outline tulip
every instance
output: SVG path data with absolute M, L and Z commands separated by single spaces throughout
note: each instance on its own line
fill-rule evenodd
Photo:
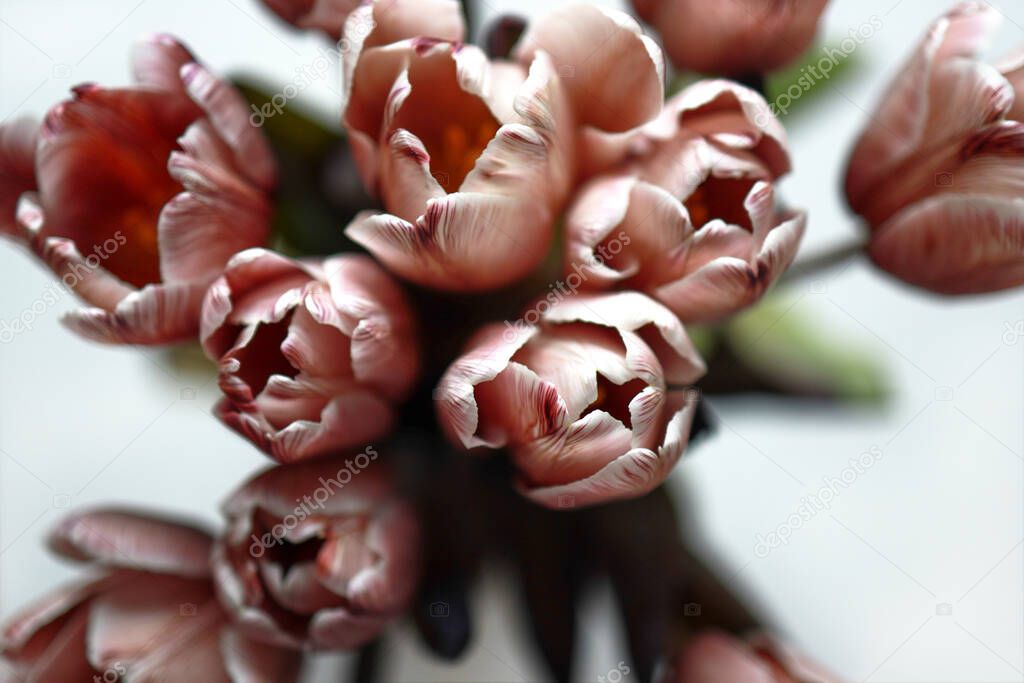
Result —
M 605 164 L 624 163 L 584 184 L 567 216 L 566 260 L 569 271 L 577 273 L 582 290 L 631 289 L 643 291 L 667 306 L 685 323 L 715 321 L 756 302 L 793 260 L 805 227 L 805 214 L 778 208 L 771 183 L 789 170 L 786 136 L 761 95 L 728 81 L 702 81 L 669 100 L 662 116 L 627 138 L 594 141 Z
M 1024 87 L 1024 55 L 1009 59 L 1000 70 L 979 60 L 977 55 L 997 25 L 1000 13 L 985 2 L 962 2 L 935 23 L 910 60 L 899 73 L 852 153 L 846 175 L 846 196 L 851 207 L 867 221 L 871 234 L 868 254 L 879 267 L 902 280 L 930 291 L 947 294 L 964 294 L 994 291 L 1024 284 Z
M 807 682 L 822 683 L 838 683 L 838 679 L 805 658 L 793 652 L 767 636 L 757 635 L 744 642 L 720 632 L 707 632 L 698 636 L 685 647 L 662 678 L 662 683 L 799 683 Z
M 701 72 L 735 76 L 774 70 L 791 62 L 805 52 L 815 36 L 818 24 L 828 0 L 716 0 L 713 4 L 703 0 L 633 0 L 633 5 L 639 16 L 654 27 L 661 36 L 665 51 L 677 67 Z
M 198 329 L 199 308 L 205 288 L 218 276 L 231 254 L 266 241 L 270 209 L 266 194 L 274 183 L 275 165 L 264 137 L 250 125 L 244 102 L 233 88 L 196 63 L 186 48 L 172 38 L 160 34 L 139 45 L 134 57 L 135 86 L 113 89 L 92 85 L 76 86 L 73 98 L 52 108 L 41 128 L 35 154 L 37 192 L 22 195 L 18 210 L 18 238 L 35 253 L 90 307 L 71 312 L 63 322 L 86 338 L 108 343 L 159 344 L 193 337 Z M 10 197 L 8 156 L 0 155 L 3 196 Z M 28 132 L 20 144 L 30 145 Z M 4 148 L 11 145 L 5 130 Z
M 391 479 L 376 450 L 371 447 L 351 457 L 338 456 L 264 471 L 232 494 L 223 508 L 229 524 L 226 535 L 218 541 L 213 554 L 216 585 L 224 603 L 229 607 L 241 629 L 252 638 L 275 644 L 316 649 L 352 649 L 371 640 L 391 621 L 406 610 L 412 598 L 418 576 L 420 545 L 418 522 L 410 506 L 396 495 Z
M 439 421 L 452 442 L 467 448 L 507 449 L 519 473 L 519 489 L 528 497 L 547 507 L 576 507 L 641 495 L 661 484 L 684 451 L 697 400 L 695 391 L 680 390 L 703 375 L 704 365 L 675 315 L 638 292 L 560 298 L 553 292 L 515 324 L 492 324 L 479 331 L 466 350 L 447 370 L 436 391 Z
M 101 680 L 162 681 L 201 681 L 213 683 L 263 683 L 296 681 L 299 662 L 299 653 L 256 643 L 244 637 L 230 622 L 217 600 L 210 575 L 211 538 L 205 532 L 183 523 L 124 510 L 104 509 L 71 516 L 59 526 L 49 540 L 53 550 L 66 558 L 93 563 L 105 569 L 102 576 L 65 586 L 23 610 L 7 622 L 0 636 L 0 680 L 57 683 Z
M 657 113 L 661 103 L 661 53 L 626 16 L 582 6 L 558 12 L 529 29 L 517 51 L 519 62 L 489 61 L 477 47 L 430 39 L 411 39 L 363 51 L 352 66 L 345 121 L 365 185 L 381 197 L 388 214 L 360 214 L 346 232 L 402 277 L 430 287 L 460 291 L 493 289 L 524 277 L 544 259 L 553 236 L 553 224 L 568 195 L 572 179 L 574 124 L 579 123 L 615 130 L 640 124 Z M 604 51 L 594 51 L 588 40 L 564 38 L 584 29 L 603 41 Z M 634 98 L 619 98 L 625 83 L 640 88 Z M 565 25 L 576 21 L 571 32 Z
M 216 408 L 219 418 L 279 462 L 292 462 L 363 443 L 386 434 L 395 419 L 394 406 L 408 394 L 418 374 L 414 320 L 401 288 L 367 256 L 350 254 L 317 261 L 295 261 L 262 249 L 251 249 L 233 256 L 224 273 L 211 287 L 203 304 L 200 338 L 208 356 L 219 363 L 219 383 L 225 397 Z

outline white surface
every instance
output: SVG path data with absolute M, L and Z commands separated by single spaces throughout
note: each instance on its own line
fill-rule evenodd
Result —
M 1024 681 L 1024 603 L 1022 489 L 1024 446 L 1024 339 L 1004 343 L 1005 327 L 1024 318 L 1024 292 L 949 302 L 914 293 L 859 264 L 800 292 L 794 311 L 818 317 L 835 339 L 869 345 L 889 371 L 897 394 L 885 412 L 867 414 L 791 407 L 773 400 L 719 403 L 722 433 L 679 467 L 671 482 L 697 499 L 697 526 L 736 587 L 760 596 L 793 640 L 851 681 Z M 58 506 L 105 502 L 138 503 L 191 512 L 214 523 L 218 498 L 242 477 L 267 462 L 208 415 L 217 391 L 206 376 L 175 370 L 162 352 L 103 348 L 81 342 L 59 327 L 58 317 L 72 302 L 64 301 L 39 317 L 33 330 L 0 347 L 0 614 L 4 615 L 72 574 L 75 569 L 50 558 L 40 542 L 62 511 Z M 246 69 L 283 85 L 316 57 L 320 41 L 288 32 L 252 0 L 105 0 L 103 4 L 53 0 L 3 0 L 0 10 L 0 119 L 26 112 L 40 114 L 78 81 L 126 82 L 128 46 L 140 34 L 163 30 L 183 36 L 204 61 L 221 71 Z M 866 69 L 835 87 L 833 96 L 792 128 L 796 173 L 784 186 L 787 200 L 812 211 L 805 255 L 855 232 L 838 193 L 844 154 L 884 84 L 929 21 L 946 3 L 929 0 L 834 0 L 826 19 L 826 35 L 838 40 L 876 14 L 883 26 L 860 50 Z M 467 659 L 455 670 L 426 661 L 405 627 L 390 656 L 389 680 L 534 681 L 543 675 L 517 622 L 508 587 L 495 577 L 477 609 L 484 626 Z M 837 496 L 830 510 L 819 513 L 764 559 L 755 554 L 756 536 L 784 523 L 802 500 L 874 445 L 883 457 Z M 5 244 L 0 249 L 0 320 L 10 320 L 40 297 L 52 279 L 23 254 Z M 618 626 L 591 609 L 584 623 L 582 680 L 595 680 L 627 655 L 616 638 Z M 1024 42 L 1024 6 L 1016 0 L 999 0 L 1009 17 L 999 41 L 1003 49 Z M 337 110 L 334 77 L 302 92 L 299 99 L 331 114 Z M 487 8 L 541 7 L 549 3 L 487 0 Z M 185 387 L 199 387 L 196 400 L 181 399 Z

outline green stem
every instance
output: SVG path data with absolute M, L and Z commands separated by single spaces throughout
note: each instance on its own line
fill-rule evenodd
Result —
M 863 254 L 867 244 L 867 238 L 858 236 L 857 238 L 829 249 L 814 256 L 796 261 L 782 277 L 781 282 L 788 284 L 817 275 Z

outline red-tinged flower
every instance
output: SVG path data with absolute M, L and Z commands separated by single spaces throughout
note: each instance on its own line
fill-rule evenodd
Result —
M 707 632 L 698 636 L 689 643 L 665 671 L 660 683 L 796 683 L 838 683 L 839 679 L 814 663 L 771 638 L 763 635 L 756 635 L 745 642 L 720 632 Z
M 197 64 L 186 48 L 170 36 L 158 35 L 139 45 L 133 60 L 136 85 L 122 89 L 85 85 L 74 88 L 74 98 L 52 108 L 40 130 L 34 156 L 37 192 L 21 195 L 16 236 L 32 249 L 89 307 L 71 312 L 64 321 L 71 329 L 91 339 L 110 343 L 159 344 L 195 336 L 203 292 L 233 253 L 266 241 L 270 209 L 266 195 L 275 182 L 275 164 L 261 131 L 251 126 L 243 99 L 232 87 Z M 31 146 L 31 133 L 21 127 L 3 131 L 4 154 L 0 154 L 0 196 L 8 198 L 24 188 L 25 149 Z
M 575 507 L 642 495 L 662 483 L 684 451 L 697 399 L 696 392 L 684 388 L 702 376 L 705 367 L 674 314 L 640 293 L 625 293 L 544 300 L 517 324 L 493 324 L 482 329 L 444 375 L 436 391 L 440 423 L 453 442 L 467 448 L 507 449 L 520 475 L 519 489 L 534 501 L 550 507 Z
M 865 219 L 871 231 L 869 255 L 880 268 L 913 285 L 944 294 L 966 294 L 999 290 L 1024 284 L 1024 54 L 1006 60 L 1001 70 L 979 60 L 977 55 L 1000 20 L 999 12 L 985 2 L 963 2 L 936 21 L 917 50 L 889 88 L 870 124 L 858 141 L 847 168 L 846 195 L 851 207 Z
M 264 4 L 282 19 L 298 28 L 321 31 L 336 40 L 340 38 L 342 27 L 349 14 L 361 4 L 363 0 L 263 0 Z
M 718 320 L 756 302 L 792 261 L 805 229 L 804 213 L 782 210 L 775 201 L 772 182 L 790 170 L 785 132 L 762 97 L 754 91 L 727 81 L 701 81 L 671 99 L 660 117 L 630 136 L 592 137 L 587 143 L 593 158 L 615 168 L 593 178 L 582 187 L 567 215 L 566 270 L 583 290 L 625 289 L 640 290 L 659 300 L 686 323 Z
M 392 278 L 366 255 L 345 255 L 314 261 L 296 261 L 259 248 L 241 252 L 230 260 L 222 277 L 211 286 L 203 305 L 200 338 L 209 357 L 219 362 L 221 388 L 225 395 L 215 412 L 226 423 L 278 461 L 289 463 L 368 442 L 386 434 L 394 422 L 394 406 L 406 396 L 419 372 L 413 316 L 404 295 Z
M 479 48 L 422 37 L 365 49 L 347 66 L 349 94 L 345 117 L 355 157 L 366 185 L 381 196 L 388 214 L 360 215 L 346 232 L 401 276 L 427 286 L 453 290 L 484 290 L 506 285 L 526 275 L 543 260 L 553 236 L 553 224 L 568 195 L 573 175 L 573 147 L 576 123 L 620 131 L 656 116 L 661 104 L 661 54 L 627 16 L 583 6 L 556 12 L 530 28 L 518 50 L 518 61 L 489 61 Z M 584 29 L 606 46 L 597 52 L 579 35 Z M 631 98 L 618 97 L 625 81 L 640 90 Z
M 218 591 L 244 633 L 255 639 L 276 644 L 317 649 L 352 649 L 374 638 L 387 625 L 408 608 L 419 576 L 420 530 L 413 508 L 396 495 L 389 473 L 375 449 L 369 448 L 355 455 L 338 456 L 266 470 L 233 493 L 223 507 L 230 523 L 226 535 L 218 541 L 213 556 Z
M 36 189 L 35 168 L 35 155 L 38 133 L 38 123 L 29 118 L 21 118 L 9 124 L 0 124 L 0 235 L 17 236 L 20 231 L 15 218 L 17 201 L 22 194 Z
M 735 76 L 770 71 L 786 65 L 804 53 L 814 38 L 820 19 L 828 0 L 669 0 L 633 0 L 633 5 L 639 15 L 660 33 L 667 55 L 677 67 L 701 72 Z
M 200 681 L 212 683 L 285 683 L 297 679 L 299 653 L 249 641 L 232 625 L 216 597 L 209 565 L 213 539 L 205 532 L 183 523 L 128 511 L 106 509 L 73 515 L 65 520 L 50 538 L 51 549 L 65 557 L 98 565 L 105 571 L 100 577 L 68 585 L 29 606 L 6 623 L 0 636 L 0 677 L 5 681 L 33 681 L 55 683 L 101 680 L 127 680 L 152 683 L 160 681 Z

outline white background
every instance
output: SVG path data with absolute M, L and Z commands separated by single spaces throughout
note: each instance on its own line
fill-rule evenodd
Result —
M 816 318 L 835 342 L 873 349 L 896 390 L 885 410 L 843 410 L 765 400 L 718 402 L 722 432 L 679 466 L 670 483 L 694 498 L 695 517 L 689 520 L 731 586 L 762 600 L 787 636 L 848 679 L 860 681 L 1023 681 L 1024 677 L 1024 577 L 1022 573 L 1022 459 L 1024 455 L 1024 339 L 1003 339 L 1007 326 L 1024 318 L 1024 291 L 950 302 L 909 290 L 859 263 L 795 290 L 793 313 Z M 186 510 L 215 524 L 217 501 L 232 485 L 267 461 L 208 415 L 217 392 L 206 370 L 189 371 L 160 351 L 105 348 L 81 342 L 59 327 L 59 316 L 72 302 L 65 300 L 38 319 L 33 330 L 0 347 L 0 617 L 77 571 L 46 554 L 42 536 L 64 511 L 59 507 L 115 502 Z M 60 0 L 2 0 L 0 12 L 0 118 L 43 112 L 77 82 L 126 83 L 128 45 L 141 34 L 164 30 L 184 37 L 202 59 L 220 72 L 254 71 L 283 86 L 323 43 L 288 31 L 253 0 L 105 0 L 102 4 Z M 856 233 L 839 195 L 842 164 L 853 134 L 865 124 L 880 90 L 944 2 L 925 0 L 834 0 L 823 25 L 830 43 L 877 16 L 883 26 L 858 52 L 863 66 L 854 78 L 826 86 L 830 96 L 792 130 L 796 173 L 782 186 L 788 201 L 811 210 L 804 257 Z M 404 625 L 390 647 L 387 681 L 536 681 L 544 677 L 525 637 L 506 581 L 490 578 L 476 607 L 481 628 L 467 658 L 454 669 L 429 659 Z M 801 502 L 873 445 L 882 449 L 882 459 L 840 493 L 832 507 L 796 530 L 790 543 L 759 559 L 754 538 L 784 523 Z M 0 248 L 0 320 L 11 320 L 41 297 L 52 277 L 6 242 Z M 599 611 L 605 595 L 584 616 L 579 680 L 592 681 L 626 657 L 618 625 Z M 1017 0 L 998 0 L 1007 17 L 997 53 L 1024 42 L 1024 5 Z M 298 98 L 333 119 L 337 112 L 337 71 Z M 486 13 L 549 3 L 487 0 Z M 188 401 L 187 387 L 198 388 L 198 398 Z

